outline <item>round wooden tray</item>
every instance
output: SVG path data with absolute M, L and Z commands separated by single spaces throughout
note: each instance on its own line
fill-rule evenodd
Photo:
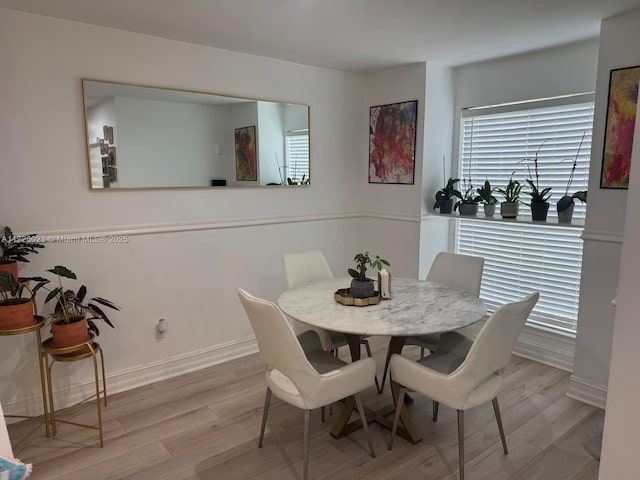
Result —
M 335 301 L 344 305 L 351 306 L 364 306 L 375 305 L 380 303 L 380 295 L 378 291 L 374 291 L 374 296 L 366 298 L 353 298 L 351 295 L 350 288 L 342 288 L 344 289 L 339 289 L 334 293 L 334 297 Z

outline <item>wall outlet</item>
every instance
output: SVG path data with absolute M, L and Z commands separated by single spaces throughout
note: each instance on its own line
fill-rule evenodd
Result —
M 161 338 L 159 339 L 165 338 L 168 331 L 168 325 L 166 320 L 164 319 L 160 319 L 157 324 L 156 327 L 156 334 L 157 338 Z

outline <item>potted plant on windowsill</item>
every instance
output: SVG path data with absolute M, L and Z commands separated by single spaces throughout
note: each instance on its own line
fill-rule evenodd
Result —
M 6 271 L 0 271 L 0 330 L 10 330 L 24 328 L 28 327 L 34 324 L 34 300 L 36 292 L 49 281 L 47 279 L 36 277 L 23 278 L 21 282 L 17 282 L 12 272 Z M 28 287 L 28 281 L 34 281 L 39 282 L 32 288 Z M 30 293 L 30 297 L 24 297 L 23 294 L 26 288 Z
M 455 204 L 454 209 L 459 211 L 460 215 L 472 216 L 477 214 L 478 210 L 478 204 L 481 199 L 476 193 L 472 185 L 469 182 L 469 185 L 466 189 L 460 200 Z
M 531 188 L 531 191 L 526 193 L 531 196 L 531 201 L 530 205 L 532 214 L 532 220 L 537 221 L 546 221 L 549 205 L 548 199 L 550 198 L 551 187 L 540 189 L 539 184 L 538 157 L 540 150 L 547 140 L 544 140 L 537 150 L 534 159 L 525 158 L 523 161 L 533 160 L 534 166 L 535 182 L 533 181 L 529 166 L 527 163 L 527 168 L 529 176 L 526 181 Z
M 455 187 L 460 180 L 456 178 L 449 178 L 445 186 L 437 192 L 436 191 L 435 198 L 434 209 L 439 208 L 441 214 L 448 214 L 452 213 L 453 205 L 453 198 L 456 197 L 462 199 L 461 193 Z
M 0 271 L 8 271 L 12 273 L 16 281 L 19 281 L 18 269 L 17 262 L 24 262 L 28 263 L 29 261 L 26 257 L 30 254 L 37 254 L 39 249 L 44 248 L 44 245 L 31 240 L 38 237 L 35 235 L 15 236 L 9 226 L 5 226 L 0 239 L 0 248 L 1 252 L 0 259 Z
M 50 315 L 52 320 L 51 329 L 54 347 L 65 347 L 78 345 L 86 341 L 89 337 L 89 332 L 99 336 L 99 329 L 93 320 L 101 320 L 114 329 L 113 324 L 101 307 L 105 307 L 116 310 L 121 310 L 114 303 L 101 297 L 86 298 L 87 292 L 86 286 L 82 285 L 77 292 L 63 287 L 62 278 L 77 280 L 76 274 L 64 266 L 56 266 L 46 271 L 56 275 L 58 280 L 58 286 L 51 290 L 44 286 L 50 292 L 46 298 L 45 304 L 56 298 L 54 313 Z
M 512 172 L 508 184 L 504 187 L 496 188 L 496 191 L 504 197 L 504 200 L 501 204 L 501 216 L 504 218 L 516 218 L 519 211 L 519 200 L 522 187 L 518 180 L 513 179 L 514 172 Z
M 530 179 L 526 179 L 531 188 L 531 191 L 526 193 L 531 196 L 531 201 L 530 205 L 532 214 L 532 220 L 537 221 L 546 221 L 549 205 L 548 198 L 549 200 L 551 187 L 548 187 L 540 190 L 538 185 Z
M 377 271 L 381 270 L 385 266 L 391 266 L 388 261 L 376 255 L 373 260 L 369 252 L 365 251 L 364 253 L 357 253 L 354 258 L 357 267 L 348 269 L 348 273 L 352 277 L 350 293 L 353 298 L 368 298 L 374 296 L 375 291 L 373 279 L 366 278 L 367 264 Z
M 569 190 L 571 186 L 576 168 L 580 150 L 586 133 L 584 132 L 577 151 L 576 155 L 573 160 L 573 165 L 569 177 L 565 193 L 559 200 L 557 203 L 558 223 L 571 223 L 575 203 L 574 199 L 577 199 L 586 204 L 587 202 L 587 191 L 578 191 L 569 196 Z
M 489 180 L 485 180 L 484 185 L 476 190 L 480 199 L 483 203 L 484 213 L 486 217 L 493 217 L 495 212 L 495 208 L 497 203 L 497 198 L 493 194 L 494 190 L 491 186 Z

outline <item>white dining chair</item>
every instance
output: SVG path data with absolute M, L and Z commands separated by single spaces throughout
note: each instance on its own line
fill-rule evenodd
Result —
M 502 385 L 503 378 L 501 371 L 509 362 L 512 350 L 525 322 L 539 297 L 539 293 L 535 292 L 519 301 L 504 305 L 491 315 L 473 341 L 457 332 L 442 333 L 434 353 L 416 362 L 397 354 L 393 355 L 390 362 L 391 378 L 401 386 L 396 403 L 396 412 L 388 448 L 392 447 L 402 408 L 406 408 L 404 404 L 404 397 L 408 391 L 413 391 L 432 399 L 434 403 L 433 419 L 437 421 L 437 406 L 441 403 L 458 411 L 459 480 L 464 480 L 464 411 L 488 402 L 492 401 L 504 452 L 508 453 L 497 397 Z
M 307 480 L 308 472 L 310 432 L 310 410 L 325 406 L 353 395 L 368 442 L 371 456 L 376 457 L 369 431 L 365 411 L 360 398 L 360 392 L 374 385 L 376 362 L 370 357 L 347 364 L 324 350 L 314 332 L 305 332 L 302 337 L 307 348 L 305 352 L 283 312 L 273 303 L 253 296 L 239 288 L 238 295 L 251 323 L 265 367 L 267 388 L 258 447 L 262 446 L 272 392 L 283 401 L 304 411 L 304 440 L 303 479 Z M 313 338 L 316 338 L 316 347 L 312 346 Z
M 327 262 L 322 252 L 318 250 L 285 254 L 283 257 L 287 287 L 292 288 L 303 285 L 322 280 L 332 279 L 333 275 Z M 330 331 L 308 325 L 295 319 L 292 319 L 293 328 L 297 335 L 305 331 L 312 330 L 317 333 L 324 348 L 337 353 L 338 348 L 349 345 L 344 333 Z M 372 352 L 367 338 L 361 338 L 360 343 L 364 345 L 368 356 L 372 358 Z M 378 385 L 377 378 L 376 379 L 376 385 Z
M 478 296 L 480 291 L 484 261 L 482 257 L 444 252 L 439 252 L 436 256 L 427 275 L 426 281 L 438 283 L 461 289 Z M 420 358 L 424 357 L 426 348 L 431 351 L 436 349 L 440 333 L 408 337 L 404 345 L 415 345 L 421 347 Z M 391 354 L 387 352 L 380 390 L 384 388 Z

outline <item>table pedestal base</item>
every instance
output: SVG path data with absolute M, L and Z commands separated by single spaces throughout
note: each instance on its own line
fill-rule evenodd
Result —
M 360 420 L 349 421 L 356 408 L 355 397 L 348 397 L 345 401 L 342 411 L 329 433 L 335 438 L 339 438 L 363 427 Z M 394 405 L 375 411 L 369 411 L 365 412 L 368 423 L 376 422 L 391 431 L 393 420 L 385 418 L 394 413 L 401 386 L 390 377 L 393 397 Z M 422 439 L 412 422 L 404 406 L 400 415 L 401 423 L 397 430 L 397 434 L 413 444 L 420 442 Z M 360 360 L 360 336 L 351 334 L 345 334 L 351 351 L 352 361 Z M 400 354 L 406 341 L 407 337 L 392 337 L 389 344 L 389 350 L 390 354 L 396 353 Z

